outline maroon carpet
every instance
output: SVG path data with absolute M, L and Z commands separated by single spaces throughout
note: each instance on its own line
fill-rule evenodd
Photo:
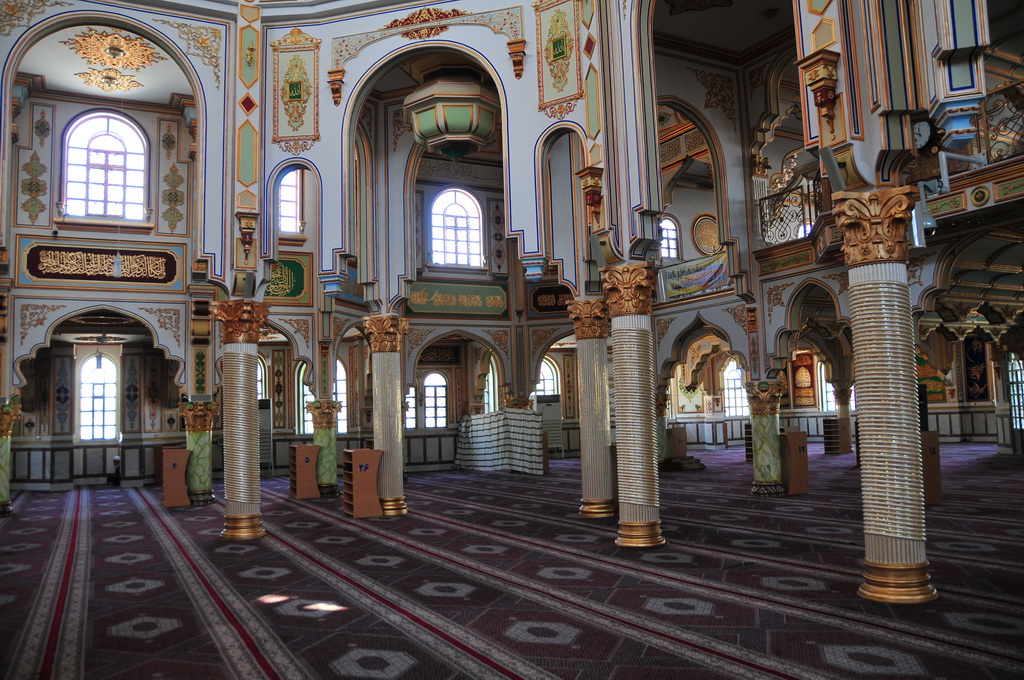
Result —
M 411 475 L 406 486 L 409 516 L 355 521 L 342 515 L 340 500 L 291 501 L 284 478 L 264 482 L 265 539 L 225 543 L 222 506 L 164 510 L 159 488 L 86 487 L 72 492 L 20 492 L 14 500 L 15 515 L 0 521 L 0 666 L 7 678 L 469 678 L 887 678 L 1024 678 L 1024 532 L 1018 519 L 1024 507 L 1024 457 L 995 456 L 990 446 L 943 446 L 943 503 L 928 509 L 929 570 L 942 597 L 923 605 L 884 605 L 857 598 L 863 548 L 858 474 L 852 456 L 826 457 L 811 445 L 811 494 L 767 499 L 748 494 L 752 471 L 741 450 L 697 453 L 709 468 L 700 472 L 670 472 L 661 474 L 663 531 L 670 544 L 653 550 L 615 547 L 615 520 L 581 520 L 579 460 L 554 461 L 547 477 L 462 471 Z

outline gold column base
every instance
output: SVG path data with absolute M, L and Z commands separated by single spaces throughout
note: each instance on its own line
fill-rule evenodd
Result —
M 785 488 L 781 482 L 753 482 L 751 490 L 751 495 L 768 496 L 785 495 Z
M 262 537 L 266 533 L 262 526 L 261 515 L 257 514 L 245 516 L 229 516 L 225 517 L 225 528 L 220 535 L 222 539 L 229 540 L 248 540 Z
M 406 515 L 408 511 L 404 496 L 393 498 L 381 498 L 380 502 L 382 510 L 384 516 L 399 516 Z
M 930 583 L 930 577 L 927 571 L 928 562 L 907 565 L 874 563 L 865 560 L 864 582 L 857 591 L 858 596 L 875 601 L 889 603 L 919 603 L 931 601 L 938 597 L 938 593 Z
M 612 517 L 616 515 L 617 506 L 614 500 L 593 500 L 581 499 L 581 504 L 578 516 L 582 518 L 595 518 Z
M 666 541 L 660 531 L 660 520 L 649 522 L 626 522 L 620 521 L 618 525 L 618 537 L 615 542 L 618 546 L 629 547 L 653 547 L 664 545 Z

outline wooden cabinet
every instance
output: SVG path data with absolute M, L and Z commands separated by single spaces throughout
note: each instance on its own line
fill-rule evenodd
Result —
M 782 480 L 787 495 L 803 494 L 808 493 L 808 475 L 807 436 L 805 432 L 795 430 L 786 432 L 780 435 L 781 462 Z
M 163 448 L 161 459 L 161 480 L 163 488 L 163 507 L 183 507 L 191 505 L 186 482 L 186 472 L 190 451 L 186 449 Z
M 939 433 L 935 431 L 922 431 L 921 435 L 924 493 L 924 501 L 926 506 L 941 503 L 942 495 L 939 442 Z
M 320 494 L 316 476 L 316 464 L 320 446 L 312 445 L 290 445 L 289 450 L 289 489 L 290 497 L 300 499 L 319 498 Z
M 382 451 L 375 449 L 347 449 L 343 451 L 342 462 L 343 505 L 345 513 L 356 518 L 383 516 L 378 492 L 377 481 Z

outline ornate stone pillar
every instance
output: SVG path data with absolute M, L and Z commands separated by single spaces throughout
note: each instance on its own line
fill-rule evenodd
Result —
M 907 230 L 917 191 L 915 187 L 898 187 L 865 192 L 840 192 L 833 194 L 834 213 L 844 238 L 843 250 L 849 275 L 855 377 L 858 391 L 859 442 L 865 535 L 865 579 L 857 593 L 865 598 L 885 602 L 924 602 L 938 597 L 927 571 L 922 463 L 916 387 L 915 342 L 907 270 Z
M 849 380 L 833 380 L 832 385 L 836 406 L 837 418 L 840 428 L 840 442 L 839 453 L 852 453 L 852 439 L 851 435 L 852 427 L 851 409 L 850 409 L 852 393 L 853 381 Z
M 782 481 L 779 432 L 780 426 L 779 418 L 781 400 L 787 389 L 783 379 L 772 383 L 766 381 L 745 383 L 750 413 L 754 476 L 751 493 L 757 495 L 780 495 L 786 493 Z
M 579 516 L 590 518 L 615 516 L 615 494 L 610 443 L 610 412 L 609 408 L 607 346 L 609 331 L 609 319 L 605 301 L 598 299 L 583 299 L 569 302 L 568 313 L 574 324 L 577 347 L 581 460 L 582 494 Z
M 306 404 L 306 410 L 312 414 L 314 428 L 313 443 L 319 447 L 316 469 L 317 482 L 321 497 L 335 497 L 339 496 L 337 469 L 337 418 L 341 406 L 339 402 L 328 400 L 319 400 Z
M 363 318 L 370 339 L 372 370 L 373 416 L 374 445 L 383 452 L 378 479 L 378 491 L 384 516 L 406 515 L 407 511 L 403 488 L 404 456 L 403 432 L 404 422 L 404 394 L 402 379 L 401 353 L 403 338 L 409 331 L 408 320 L 397 316 L 374 316 Z
M 0 406 L 0 516 L 6 516 L 11 514 L 10 485 L 10 477 L 12 461 L 11 450 L 11 439 L 14 422 L 22 414 L 19 397 L 14 397 L 7 403 Z
M 221 322 L 221 339 L 223 347 L 223 409 L 222 416 L 224 451 L 225 499 L 225 528 L 221 534 L 222 538 L 232 540 L 259 538 L 265 534 L 261 521 L 260 506 L 259 433 L 257 390 L 258 345 L 261 326 L 270 311 L 264 303 L 245 299 L 234 299 L 217 303 L 213 310 L 214 318 Z
M 186 447 L 190 452 L 186 473 L 188 491 L 192 506 L 204 506 L 213 503 L 215 499 L 212 487 L 212 432 L 214 419 L 218 410 L 218 402 L 188 402 L 180 405 L 179 412 L 184 419 L 186 430 Z
M 617 456 L 619 515 L 618 545 L 632 547 L 650 547 L 664 544 L 665 540 L 661 534 L 655 405 L 654 346 L 652 328 L 652 314 L 654 271 L 648 262 L 602 267 L 603 281 L 602 285 L 611 318 L 611 339 L 613 350 L 613 368 L 616 396 Z

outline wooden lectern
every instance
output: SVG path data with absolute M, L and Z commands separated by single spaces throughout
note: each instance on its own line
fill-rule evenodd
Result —
M 320 447 L 315 445 L 289 445 L 289 494 L 291 498 L 301 499 L 320 498 L 320 493 L 316 476 L 316 465 Z
M 345 449 L 342 456 L 343 478 L 343 508 L 345 513 L 356 518 L 383 516 L 383 512 L 380 502 L 377 483 L 379 467 L 383 451 L 375 449 Z
M 161 475 L 163 490 L 163 507 L 185 507 L 191 505 L 186 480 L 186 472 L 190 451 L 186 449 L 163 448 L 162 453 L 162 466 Z
M 782 476 L 782 482 L 787 495 L 804 494 L 808 492 L 807 434 L 796 430 L 786 432 L 780 435 L 780 445 Z

